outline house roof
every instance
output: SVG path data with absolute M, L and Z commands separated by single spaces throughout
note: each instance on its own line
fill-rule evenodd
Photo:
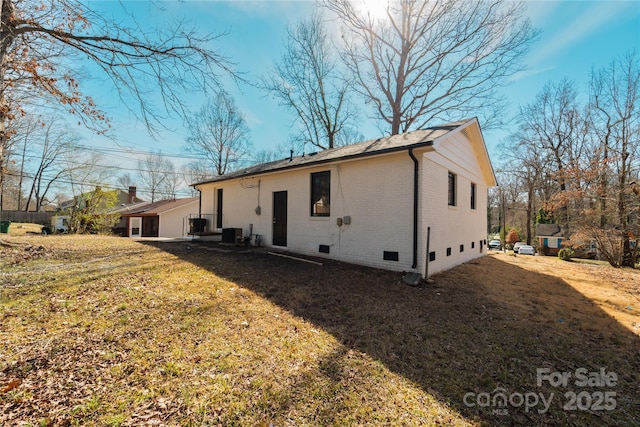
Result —
M 155 216 L 186 205 L 197 202 L 200 198 L 196 197 L 190 198 L 176 199 L 157 201 L 159 202 L 147 203 L 143 203 L 122 208 L 116 211 L 122 215 L 120 216 Z
M 61 202 L 57 210 L 62 210 L 71 208 L 77 205 L 79 201 L 89 199 L 95 191 L 86 192 L 76 196 L 72 199 Z M 129 198 L 130 194 L 126 191 L 120 189 L 116 189 L 118 198 L 117 202 L 118 206 L 123 205 L 127 205 L 131 206 L 136 204 L 145 203 L 143 200 L 136 196 L 134 198 L 134 203 L 129 203 Z M 104 191 L 113 191 L 108 189 L 107 189 Z
M 557 224 L 537 224 L 536 229 L 536 237 L 563 237 L 564 232 L 561 226 Z
M 431 146 L 438 139 L 458 129 L 462 129 L 474 124 L 479 128 L 477 118 L 471 118 L 428 128 L 382 138 L 374 139 L 355 144 L 305 154 L 298 156 L 260 164 L 228 173 L 200 182 L 191 185 L 195 187 L 199 185 L 258 175 L 269 172 L 280 171 L 336 161 L 383 154 L 415 148 Z M 490 177 L 489 182 L 495 182 L 495 178 L 482 137 L 481 132 L 477 132 L 480 140 L 475 142 L 481 145 L 481 155 L 486 157 L 489 172 L 485 171 Z

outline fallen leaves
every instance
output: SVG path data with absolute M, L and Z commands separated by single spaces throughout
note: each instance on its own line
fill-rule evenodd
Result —
M 26 243 L 16 243 L 3 240 L 5 241 L 0 241 L 0 268 L 3 264 L 10 265 L 16 265 L 37 259 L 46 257 L 52 255 L 51 251 L 46 249 L 44 246 L 36 244 L 37 245 Z
M 0 394 L 3 394 L 8 392 L 16 388 L 21 384 L 22 384 L 22 380 L 20 379 L 12 379 L 6 386 L 0 390 Z
M 634 400 L 638 395 L 637 334 L 624 329 L 618 321 L 600 310 L 598 302 L 572 288 L 560 276 L 566 266 L 537 257 L 501 259 L 492 255 L 437 276 L 434 284 L 414 288 L 400 285 L 398 274 L 331 262 L 318 266 L 256 253 L 204 251 L 195 243 L 147 244 L 99 236 L 49 236 L 40 243 L 30 239 L 16 240 L 16 244 L 42 245 L 49 255 L 2 267 L 3 281 L 0 291 L 0 425 L 103 426 L 260 425 L 268 422 L 278 426 L 343 425 L 407 425 L 560 424 L 589 425 L 590 413 L 569 413 L 554 407 L 550 416 L 513 412 L 500 419 L 462 405 L 463 393 L 489 391 L 499 386 L 512 391 L 535 387 L 535 367 L 615 366 L 621 382 L 616 391 Z M 621 425 L 640 416 L 639 410 L 620 401 L 620 408 L 597 419 L 599 425 Z M 614 270 L 621 280 L 606 288 L 610 298 L 625 296 L 634 276 Z M 637 298 L 620 305 L 638 331 Z M 601 273 L 586 268 L 575 272 L 592 278 Z

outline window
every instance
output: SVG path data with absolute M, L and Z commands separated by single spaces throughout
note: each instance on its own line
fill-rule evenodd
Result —
M 471 192 L 470 197 L 470 208 L 473 210 L 477 209 L 476 208 L 476 185 L 475 183 L 471 183 L 471 189 L 470 187 Z
M 457 179 L 455 174 L 449 171 L 448 176 L 448 205 L 451 206 L 456 206 L 456 183 Z
M 311 216 L 330 216 L 330 171 L 311 173 Z
M 216 228 L 221 229 L 223 226 L 222 220 L 223 204 L 223 189 L 219 188 L 218 190 L 217 188 L 216 207 Z

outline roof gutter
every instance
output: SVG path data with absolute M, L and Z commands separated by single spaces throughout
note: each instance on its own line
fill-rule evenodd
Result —
M 408 153 L 414 164 L 413 194 L 413 263 L 411 268 L 415 269 L 417 266 L 418 238 L 418 183 L 419 167 L 419 163 L 413 152 L 413 147 L 408 149 Z
M 191 184 L 194 187 L 201 185 L 232 180 L 258 176 L 270 173 L 276 173 L 301 168 L 306 168 L 329 163 L 333 163 L 350 160 L 355 160 L 379 155 L 383 155 L 402 152 L 409 147 L 404 146 L 388 148 L 374 151 L 328 158 L 300 163 L 295 162 L 295 156 L 291 162 L 287 156 L 285 165 L 272 169 L 249 171 L 239 174 L 233 172 L 218 176 L 212 179 Z M 410 150 L 432 146 L 434 140 L 431 139 L 426 141 L 416 143 L 411 145 Z

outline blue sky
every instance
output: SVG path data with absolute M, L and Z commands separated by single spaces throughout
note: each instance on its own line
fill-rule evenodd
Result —
M 527 1 L 528 14 L 534 25 L 543 31 L 525 59 L 527 70 L 514 76 L 504 92 L 510 102 L 508 117 L 514 116 L 519 105 L 531 102 L 546 83 L 567 77 L 575 80 L 585 91 L 590 71 L 606 65 L 615 58 L 634 49 L 640 51 L 640 0 L 627 1 Z M 183 16 L 201 28 L 201 32 L 226 31 L 230 33 L 220 39 L 217 47 L 237 64 L 237 68 L 247 79 L 252 80 L 268 70 L 281 55 L 287 26 L 310 14 L 315 6 L 311 1 L 187 1 L 155 2 L 163 6 L 163 10 L 155 10 L 151 3 L 144 1 L 125 1 L 124 5 L 130 12 L 147 19 L 169 20 L 176 16 Z M 225 88 L 233 94 L 249 125 L 255 150 L 272 150 L 289 139 L 291 114 L 249 84 L 236 84 L 225 78 Z M 134 122 L 103 88 L 88 85 L 86 91 L 107 104 L 120 145 L 145 151 L 161 149 L 165 154 L 182 153 L 187 133 L 179 120 L 169 121 L 172 131 L 163 132 L 157 141 L 147 135 L 143 126 Z M 485 131 L 485 139 L 490 153 L 496 162 L 498 143 L 515 128 Z M 366 119 L 368 112 L 363 111 L 361 131 L 366 139 L 380 136 L 375 124 Z M 83 132 L 85 144 L 114 148 L 114 142 Z M 90 2 L 91 6 L 116 11 L 119 6 L 117 2 Z M 205 103 L 204 97 L 193 93 L 193 110 L 197 110 Z M 185 160 L 176 158 L 176 165 Z

